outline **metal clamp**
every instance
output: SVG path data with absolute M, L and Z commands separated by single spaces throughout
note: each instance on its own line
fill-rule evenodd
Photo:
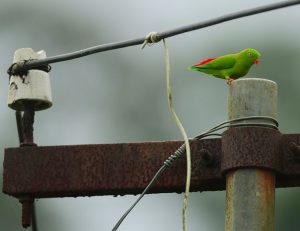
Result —
M 233 169 L 242 168 L 246 168 L 250 167 L 270 169 L 276 172 L 280 173 L 282 169 L 280 157 L 280 147 L 282 134 L 278 130 L 262 127 L 253 127 L 243 126 L 245 127 L 232 128 L 224 132 L 222 138 L 222 149 L 221 170 L 223 174 L 228 171 Z

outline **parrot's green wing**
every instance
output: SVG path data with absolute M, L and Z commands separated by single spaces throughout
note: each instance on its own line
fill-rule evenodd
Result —
M 236 61 L 236 56 L 233 54 L 229 54 L 231 55 L 227 55 L 221 56 L 211 61 L 199 66 L 197 66 L 197 68 L 202 69 L 221 70 L 228 69 L 233 67 L 235 64 L 237 60 Z

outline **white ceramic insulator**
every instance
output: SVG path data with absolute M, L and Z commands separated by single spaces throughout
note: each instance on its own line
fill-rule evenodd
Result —
M 30 70 L 26 76 L 11 76 L 9 84 L 8 103 L 9 107 L 15 110 L 24 111 L 24 105 L 28 102 L 32 103 L 35 111 L 44 110 L 52 106 L 52 98 L 50 80 L 49 75 L 47 72 L 40 70 L 36 70 L 32 69 L 34 70 Z M 14 63 L 16 62 L 33 59 L 41 59 L 46 58 L 46 54 L 43 50 L 36 52 L 30 48 L 22 48 L 15 51 L 14 58 Z

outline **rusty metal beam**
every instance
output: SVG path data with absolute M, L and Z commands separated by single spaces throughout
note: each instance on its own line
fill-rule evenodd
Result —
M 172 142 L 156 142 L 121 144 L 82 145 L 66 146 L 32 147 L 10 148 L 5 149 L 4 172 L 3 192 L 15 196 L 30 195 L 36 198 L 53 197 L 82 196 L 105 195 L 113 195 L 136 194 L 140 193 L 164 162 L 183 142 L 174 141 Z M 200 141 L 196 140 L 191 142 L 193 154 L 192 191 L 217 190 L 223 190 L 225 187 L 225 183 L 219 170 L 220 163 L 216 161 L 213 167 L 201 167 L 201 149 L 207 149 L 214 154 L 216 160 L 220 160 L 221 148 L 221 139 L 212 139 Z M 153 187 L 150 192 L 154 193 L 169 192 L 180 192 L 184 191 L 186 169 L 185 158 L 181 158 L 169 169 Z
M 170 141 L 166 142 L 126 143 L 116 144 L 82 145 L 35 147 L 5 148 L 3 183 L 3 192 L 16 197 L 29 196 L 36 198 L 105 195 L 115 195 L 136 194 L 140 193 L 163 163 L 182 143 L 178 141 Z M 191 191 L 212 191 L 225 189 L 225 179 L 222 174 L 221 167 L 222 146 L 221 139 L 208 139 L 191 141 L 192 153 L 192 172 Z M 276 187 L 289 187 L 300 186 L 300 162 L 296 160 L 299 154 L 300 134 L 282 135 L 278 154 L 282 163 L 276 177 Z M 186 168 L 185 158 L 181 158 L 167 171 L 151 189 L 150 193 L 184 192 Z M 213 156 L 213 163 L 207 164 L 207 153 Z

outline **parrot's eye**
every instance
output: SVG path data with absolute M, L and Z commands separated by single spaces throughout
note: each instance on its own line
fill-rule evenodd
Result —
M 248 55 L 250 57 L 254 56 L 253 55 L 253 53 L 249 52 Z

